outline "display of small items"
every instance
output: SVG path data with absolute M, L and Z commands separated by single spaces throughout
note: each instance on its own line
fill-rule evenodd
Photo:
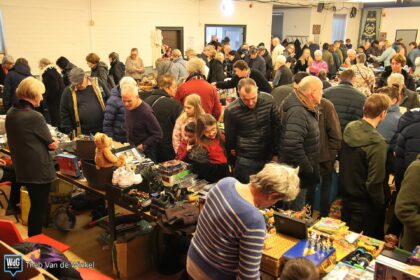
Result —
M 348 255 L 342 262 L 343 262 L 352 266 L 363 270 L 367 268 L 372 260 L 374 259 L 373 255 L 363 248 L 357 248 L 357 249 Z
M 321 234 L 321 233 L 313 231 L 308 231 L 307 244 L 307 246 L 304 251 L 304 256 L 308 256 L 312 255 L 316 253 L 326 253 L 332 250 L 333 249 L 334 239 L 330 236 Z
M 130 189 L 128 193 L 123 195 L 121 199 L 134 207 L 138 208 L 142 208 L 143 212 L 149 210 L 151 203 L 150 195 L 148 193 L 134 189 Z
M 275 234 L 276 232 L 276 230 L 274 224 L 275 220 L 274 219 L 274 209 L 266 209 L 261 211 L 263 215 L 266 225 L 267 232 L 270 234 Z

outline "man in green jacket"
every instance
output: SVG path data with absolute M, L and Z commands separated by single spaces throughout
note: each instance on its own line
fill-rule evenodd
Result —
M 351 231 L 358 232 L 362 232 L 366 235 L 379 239 L 383 239 L 384 235 L 383 229 L 384 225 L 385 209 L 384 183 L 387 145 L 383 137 L 377 132 L 376 127 L 385 117 L 390 104 L 389 97 L 383 94 L 374 94 L 367 99 L 364 105 L 363 112 L 363 118 L 349 123 L 344 131 L 340 157 L 340 171 L 339 180 L 343 202 L 342 218 L 348 225 Z
M 416 245 L 420 245 L 420 184 L 419 186 L 420 178 L 420 154 L 415 161 L 409 166 L 404 176 L 401 188 L 397 197 L 395 208 L 395 213 L 404 226 L 403 236 L 401 242 L 402 248 L 408 251 L 412 251 Z

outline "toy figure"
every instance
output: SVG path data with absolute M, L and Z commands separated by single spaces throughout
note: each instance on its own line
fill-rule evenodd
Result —
M 96 133 L 94 140 L 96 146 L 95 155 L 95 163 L 97 169 L 104 168 L 108 168 L 114 166 L 120 167 L 124 165 L 125 161 L 125 156 L 121 155 L 122 156 L 116 157 L 111 151 L 112 139 L 106 135 L 102 133 Z

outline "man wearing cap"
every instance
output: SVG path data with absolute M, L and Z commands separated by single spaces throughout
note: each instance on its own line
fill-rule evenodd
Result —
M 10 55 L 4 55 L 4 58 L 3 56 L 0 72 L 0 85 L 4 85 L 4 81 L 6 76 L 11 68 L 13 67 L 14 63 L 14 58 Z
M 68 134 L 73 131 L 78 135 L 83 134 L 87 135 L 102 131 L 105 106 L 106 99 L 109 95 L 107 87 L 100 81 L 96 78 L 87 76 L 81 68 L 75 67 L 70 71 L 69 78 L 71 84 L 64 89 L 62 96 L 60 105 L 61 109 L 61 131 Z

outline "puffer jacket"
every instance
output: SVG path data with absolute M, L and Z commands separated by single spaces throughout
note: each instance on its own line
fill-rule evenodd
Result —
M 291 93 L 284 101 L 281 111 L 281 132 L 279 150 L 279 160 L 284 163 L 294 166 L 299 166 L 299 176 L 301 180 L 301 187 L 304 188 L 310 187 L 319 182 L 319 168 L 318 164 L 320 156 L 320 136 L 318 120 L 318 112 L 310 111 L 299 99 L 295 93 Z
M 244 104 L 240 98 L 229 104 L 224 113 L 224 119 L 227 155 L 231 156 L 230 150 L 236 150 L 236 156 L 251 159 L 263 161 L 270 160 L 275 151 L 275 146 L 277 135 L 277 129 L 279 118 L 277 110 L 271 95 L 262 92 L 258 93 L 256 106 L 251 110 Z M 233 163 L 235 159 L 230 157 L 228 162 Z
M 17 103 L 18 99 L 16 96 L 16 90 L 21 81 L 27 77 L 31 76 L 30 68 L 24 64 L 17 64 L 9 71 L 5 79 L 4 83 L 3 98 L 3 102 L 6 113 L 13 105 Z
M 350 82 L 345 81 L 341 81 L 339 85 L 324 90 L 324 97 L 329 100 L 333 103 L 339 117 L 341 129 L 343 133 L 347 124 L 352 121 L 357 120 L 363 117 L 363 108 L 366 98 L 364 94 L 352 86 Z
M 420 107 L 420 103 L 419 98 L 417 92 L 410 90 L 405 87 L 402 92 L 402 98 L 400 102 L 400 107 L 404 107 L 408 109 L 409 110 L 414 108 L 418 108 Z
M 112 89 L 109 99 L 107 101 L 105 109 L 103 127 L 103 132 L 114 140 L 123 143 L 127 143 L 125 123 L 124 118 L 125 108 L 122 102 L 120 90 L 120 86 L 118 85 Z
M 396 156 L 395 167 L 395 178 L 397 186 L 400 186 L 406 170 L 411 163 L 415 160 L 417 155 L 420 154 L 420 109 L 412 109 L 403 114 L 400 119 L 398 124 L 397 135 L 397 141 L 395 149 Z

